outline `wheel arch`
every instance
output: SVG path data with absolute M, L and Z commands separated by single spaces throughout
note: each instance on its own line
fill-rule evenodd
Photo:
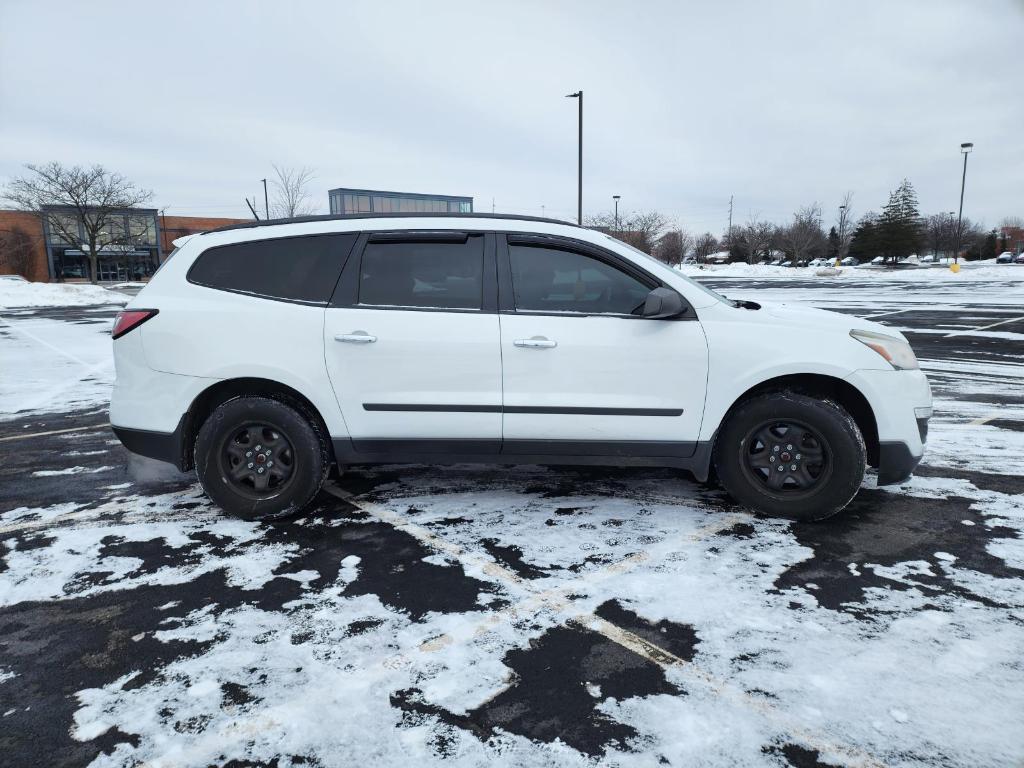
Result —
M 222 404 L 238 397 L 257 396 L 274 399 L 296 408 L 319 429 L 324 436 L 330 453 L 330 462 L 335 462 L 328 428 L 322 415 L 310 399 L 294 388 L 275 380 L 256 377 L 241 377 L 219 381 L 204 390 L 195 397 L 182 421 L 182 470 L 194 468 L 194 446 L 199 430 L 213 411 Z
M 725 423 L 736 409 L 745 402 L 758 396 L 774 392 L 785 391 L 794 392 L 814 397 L 832 399 L 850 413 L 864 439 L 867 451 L 868 464 L 873 467 L 879 467 L 879 440 L 877 423 L 875 413 L 865 395 L 854 385 L 840 378 L 824 374 L 799 373 L 777 376 L 758 383 L 749 388 L 733 401 L 721 420 L 721 424 Z

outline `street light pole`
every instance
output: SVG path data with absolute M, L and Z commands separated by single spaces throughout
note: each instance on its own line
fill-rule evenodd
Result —
M 615 230 L 617 235 L 620 231 L 619 224 L 619 213 L 618 209 L 619 205 L 620 195 L 613 195 L 613 197 L 615 208 Z
M 566 95 L 567 98 L 578 98 L 578 224 L 582 227 L 582 174 L 583 152 L 582 148 L 583 142 L 583 91 L 581 90 L 574 93 Z
M 960 249 L 962 230 L 962 215 L 966 173 L 967 161 L 967 157 L 973 148 L 973 143 L 969 142 L 961 143 L 961 152 L 964 157 L 960 203 L 956 233 L 956 242 L 954 254 L 954 263 L 958 263 L 958 258 Z
M 265 218 L 269 221 L 269 205 L 267 189 L 267 180 L 265 177 L 262 181 L 264 187 L 265 199 Z

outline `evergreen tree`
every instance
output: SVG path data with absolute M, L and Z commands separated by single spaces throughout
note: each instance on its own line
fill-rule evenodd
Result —
M 828 250 L 829 258 L 834 261 L 838 258 L 840 249 L 840 240 L 839 235 L 834 225 L 830 230 L 828 236 Z
M 862 217 L 853 233 L 848 251 L 848 255 L 857 259 L 862 262 L 869 260 L 878 254 L 879 248 L 879 228 L 875 213 L 869 213 Z
M 884 208 L 878 224 L 878 243 L 880 254 L 894 263 L 918 251 L 922 236 L 922 229 L 916 194 L 910 182 L 905 179 L 890 195 L 889 201 Z

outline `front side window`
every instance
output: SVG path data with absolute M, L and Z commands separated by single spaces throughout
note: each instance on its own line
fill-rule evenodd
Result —
M 357 237 L 354 233 L 252 241 L 211 248 L 200 255 L 188 272 L 190 282 L 212 288 L 304 303 L 326 304 L 331 297 L 346 257 Z
M 516 309 L 522 311 L 599 314 L 637 315 L 641 312 L 651 287 L 623 271 L 598 259 L 573 251 L 542 246 L 509 244 L 509 250 Z
M 484 236 L 471 235 L 462 242 L 415 241 L 369 242 L 362 255 L 359 284 L 359 303 L 363 305 L 421 308 L 481 309 L 482 303 Z

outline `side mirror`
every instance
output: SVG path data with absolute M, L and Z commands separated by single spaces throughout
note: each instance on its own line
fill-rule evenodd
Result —
M 665 319 L 679 316 L 685 313 L 689 308 L 683 298 L 674 290 L 663 287 L 659 287 L 652 290 L 647 296 L 642 314 L 643 317 L 651 319 Z

